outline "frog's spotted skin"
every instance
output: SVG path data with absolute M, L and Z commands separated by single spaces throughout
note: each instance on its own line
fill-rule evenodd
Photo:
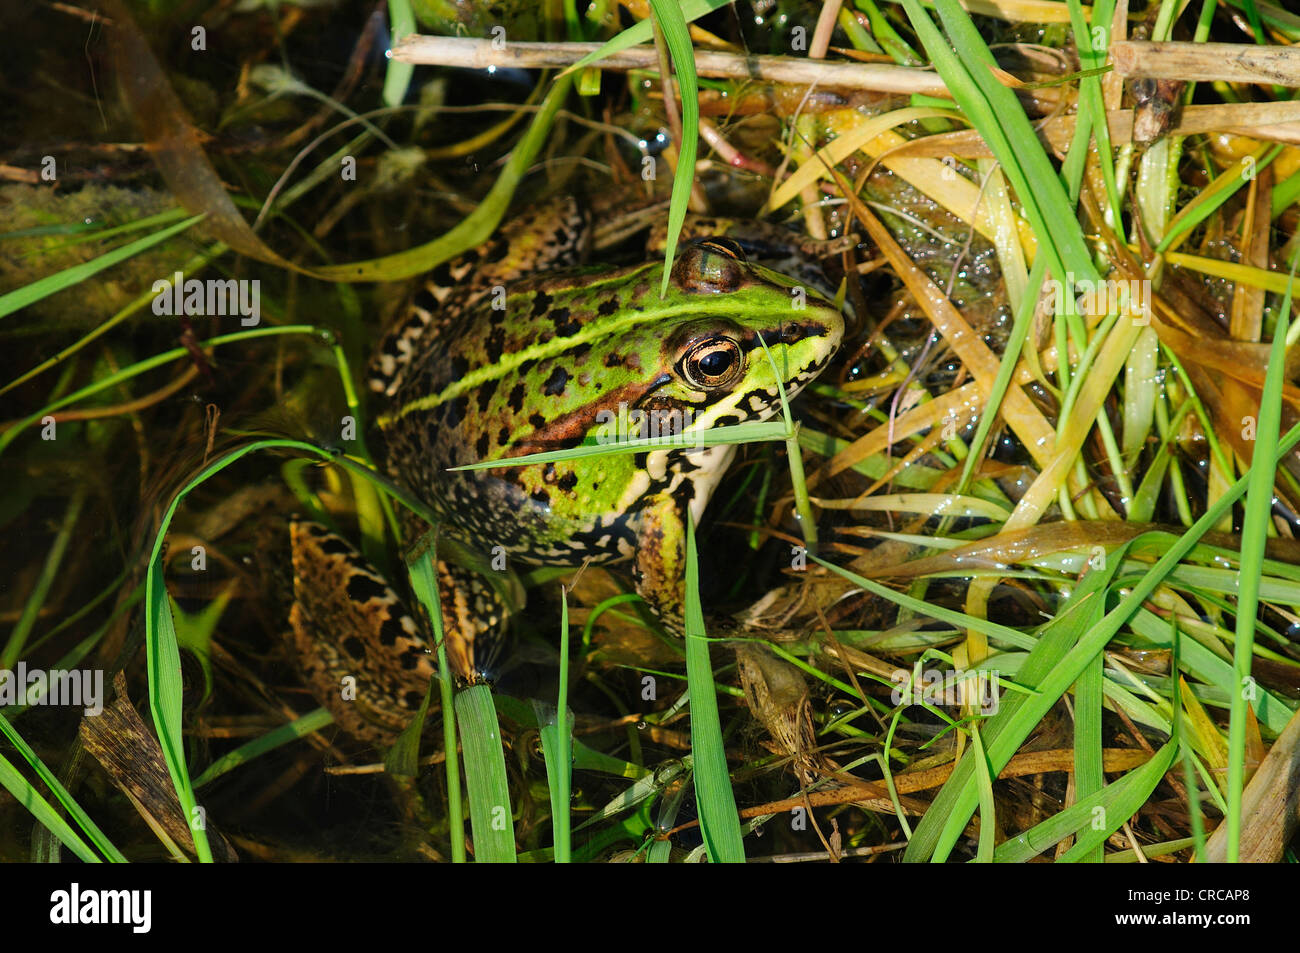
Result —
M 369 388 L 391 398 L 401 383 L 403 372 L 422 338 L 436 336 L 493 289 L 504 286 L 524 275 L 557 271 L 580 263 L 586 256 L 589 243 L 589 212 L 574 196 L 564 196 L 542 204 L 514 219 L 509 226 L 509 235 L 500 231 L 482 246 L 429 271 L 403 311 L 406 317 L 388 330 L 370 365 Z
M 420 341 L 393 389 L 393 408 L 381 417 L 389 469 L 485 552 L 497 545 L 525 562 L 569 566 L 637 557 L 639 588 L 655 608 L 674 614 L 677 596 L 647 591 L 644 579 L 675 587 L 681 582 L 649 563 L 660 557 L 678 566 L 686 509 L 697 521 L 735 450 L 730 446 L 615 454 L 580 461 L 449 474 L 449 467 L 571 447 L 593 438 L 617 436 L 610 422 L 635 411 L 688 415 L 684 433 L 769 418 L 779 410 L 778 383 L 791 397 L 829 363 L 844 327 L 839 311 L 812 291 L 798 292 L 792 280 L 745 261 L 735 243 L 721 238 L 680 248 L 665 298 L 659 296 L 663 262 L 531 278 L 510 285 L 500 308 L 484 296 L 455 316 L 442 333 Z M 712 380 L 702 372 L 701 356 L 715 352 L 724 372 Z M 767 343 L 780 374 L 774 374 L 759 340 Z M 644 543 L 652 539 L 659 551 L 648 551 Z
M 437 667 L 424 631 L 384 579 L 346 540 L 316 522 L 294 520 L 289 526 L 292 549 L 294 602 L 290 615 L 290 643 L 309 688 L 344 730 L 356 738 L 389 744 L 415 717 Z M 465 681 L 476 681 L 493 662 L 504 640 L 504 613 L 493 591 L 476 574 L 439 562 L 439 588 L 450 665 Z

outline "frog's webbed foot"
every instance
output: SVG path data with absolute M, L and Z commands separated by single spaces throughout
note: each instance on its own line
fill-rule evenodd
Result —
M 295 521 L 290 524 L 294 601 L 290 614 L 289 642 L 311 692 L 350 736 L 379 745 L 391 744 L 417 713 L 438 667 L 422 625 L 386 580 L 347 541 L 315 522 Z M 440 561 L 437 568 L 444 630 L 450 666 L 460 679 L 474 682 L 499 653 L 505 638 L 505 612 L 491 587 L 477 573 Z

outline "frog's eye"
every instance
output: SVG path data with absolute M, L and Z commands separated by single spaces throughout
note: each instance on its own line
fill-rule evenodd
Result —
M 692 343 L 681 360 L 681 367 L 686 380 L 693 386 L 706 389 L 714 389 L 728 386 L 740 377 L 743 366 L 743 355 L 739 344 L 729 337 L 716 336 Z
M 736 291 L 745 281 L 749 274 L 743 250 L 734 240 L 722 236 L 696 241 L 682 249 L 673 265 L 672 280 L 678 288 L 689 293 L 704 293 L 715 294 Z
M 716 236 L 699 240 L 697 244 L 705 250 L 729 259 L 742 262 L 747 261 L 743 249 L 739 243 L 732 239 L 720 236 Z

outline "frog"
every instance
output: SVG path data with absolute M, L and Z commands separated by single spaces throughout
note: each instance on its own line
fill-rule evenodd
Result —
M 444 530 L 479 554 L 493 553 L 522 566 L 628 566 L 637 592 L 669 633 L 684 633 L 687 520 L 699 523 L 736 450 L 732 444 L 708 444 L 707 430 L 770 418 L 831 363 L 844 335 L 844 315 L 822 290 L 750 259 L 745 246 L 775 258 L 774 248 L 800 246 L 791 232 L 758 223 L 745 231 L 718 219 L 689 219 L 663 287 L 665 260 L 656 253 L 633 265 L 588 264 L 592 218 L 579 198 L 565 195 L 524 212 L 481 247 L 437 268 L 420 280 L 383 338 L 368 369 L 368 386 L 381 405 L 373 445 L 385 474 L 432 508 Z M 434 670 L 421 626 L 388 582 L 346 542 L 315 523 L 294 526 L 295 647 L 322 686 L 337 685 L 339 673 L 352 670 L 387 688 L 390 703 L 373 703 L 362 719 L 385 722 L 389 732 L 413 714 Z M 502 650 L 509 612 L 480 574 L 448 561 L 437 562 L 439 593 L 451 666 L 461 682 L 485 681 Z M 672 445 L 538 464 L 510 465 L 526 455 L 653 435 L 674 437 Z M 362 599 L 350 622 L 361 633 L 317 645 L 332 598 L 309 595 L 308 580 Z M 666 228 L 652 230 L 651 250 L 666 243 Z M 500 465 L 489 469 L 459 469 L 482 461 Z M 356 729 L 358 709 L 344 715 Z

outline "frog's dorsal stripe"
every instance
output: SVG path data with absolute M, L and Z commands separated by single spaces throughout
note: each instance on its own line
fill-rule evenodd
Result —
M 653 263 L 629 269 L 621 269 L 596 276 L 579 292 L 585 297 L 596 297 L 604 285 L 624 286 L 635 281 L 636 292 L 621 302 L 616 314 L 585 322 L 575 333 L 567 336 L 554 335 L 542 342 L 502 354 L 491 364 L 467 371 L 441 391 L 413 399 L 378 419 L 379 426 L 386 427 L 409 414 L 430 410 L 475 390 L 491 380 L 508 376 L 525 363 L 558 357 L 583 344 L 592 344 L 606 338 L 615 338 L 640 325 L 668 322 L 678 317 L 698 313 L 701 309 L 698 297 L 679 297 L 675 300 L 661 301 L 657 292 L 663 263 Z M 753 280 L 745 296 L 710 295 L 708 312 L 718 317 L 740 317 L 758 308 L 775 313 L 789 312 L 794 313 L 791 300 L 778 289 L 765 285 L 780 277 L 758 266 L 748 265 Z M 544 280 L 508 296 L 505 310 L 510 313 L 511 301 L 545 289 Z M 779 361 L 785 342 L 768 343 Z M 772 333 L 773 338 L 781 337 L 780 333 Z

